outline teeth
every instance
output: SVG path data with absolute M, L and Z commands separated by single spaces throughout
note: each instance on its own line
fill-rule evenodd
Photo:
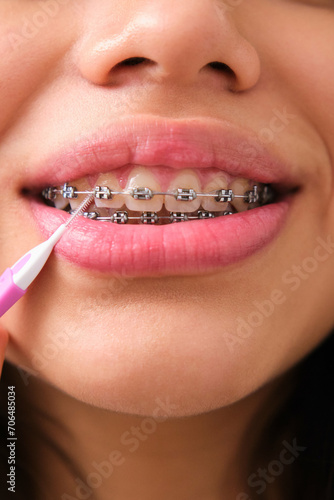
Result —
M 44 189 L 42 193 L 42 196 L 47 200 L 53 202 L 56 208 L 61 210 L 65 209 L 68 205 L 68 200 L 63 197 L 62 194 L 56 194 L 57 191 L 61 191 L 61 188 L 53 187 L 49 187 L 45 189 Z
M 186 189 L 192 189 L 196 192 L 201 192 L 201 185 L 199 180 L 196 174 L 190 170 L 183 170 L 178 173 L 170 184 L 168 190 L 170 192 L 176 192 L 179 187 Z M 173 196 L 167 195 L 169 196 L 165 196 L 165 206 L 167 211 L 174 212 L 185 212 L 189 213 L 198 210 L 201 204 L 201 199 L 199 197 L 192 201 L 179 201 Z
M 174 221 L 211 217 L 215 215 L 224 215 L 228 213 L 242 212 L 272 202 L 275 193 L 269 185 L 258 184 L 253 181 L 242 178 L 231 180 L 228 175 L 220 171 L 201 174 L 203 181 L 203 187 L 196 172 L 190 169 L 186 169 L 164 176 L 143 166 L 134 166 L 129 173 L 126 187 L 124 188 L 125 181 L 119 181 L 115 173 L 100 174 L 93 186 L 90 178 L 82 178 L 59 187 L 44 188 L 43 195 L 47 200 L 53 201 L 57 209 L 66 209 L 69 203 L 73 211 L 78 207 L 86 196 L 87 192 L 96 194 L 94 201 L 87 209 L 87 215 L 90 211 L 93 218 L 110 219 L 114 212 L 129 211 L 129 219 L 133 223 L 137 220 L 147 224 L 157 223 L 162 224 Z M 204 179 L 212 179 L 204 185 Z M 217 201 L 218 197 L 222 198 L 222 202 Z M 155 212 L 160 220 L 156 220 Z M 164 184 L 162 190 L 160 181 Z M 153 194 L 157 192 L 166 194 Z
M 137 188 L 149 188 L 150 190 L 160 192 L 161 188 L 154 176 L 146 167 L 137 167 L 130 172 L 126 190 L 129 190 Z M 164 199 L 164 195 L 155 195 L 152 199 L 144 200 L 139 200 L 135 199 L 131 196 L 126 196 L 125 203 L 128 209 L 133 211 L 154 212 L 159 212 L 162 208 Z
M 76 187 L 77 191 L 90 191 L 91 187 L 87 179 L 83 178 L 79 180 L 72 183 L 70 183 L 70 185 Z M 69 202 L 72 210 L 75 210 L 81 203 L 84 200 L 85 196 L 84 194 L 78 194 L 77 198 L 66 200 L 65 201 Z
M 52 200 L 56 208 L 61 210 L 65 209 L 68 205 L 69 204 L 69 200 L 65 199 L 61 194 L 57 194 L 56 198 L 53 200 Z
M 235 179 L 230 185 L 229 187 L 235 195 L 244 195 L 245 193 L 253 188 L 254 183 L 247 179 Z M 242 212 L 248 210 L 251 206 L 242 198 L 234 198 L 231 204 L 238 212 Z
M 115 175 L 111 173 L 107 173 L 109 174 L 104 174 L 99 176 L 96 183 L 96 186 L 107 187 L 112 191 L 123 191 Z M 124 195 L 116 194 L 118 195 L 113 195 L 112 199 L 101 199 L 95 198 L 96 207 L 114 208 L 119 209 L 125 204 L 126 198 Z
M 228 180 L 224 174 L 221 174 L 213 179 L 204 187 L 203 192 L 206 193 L 215 192 L 219 190 L 228 190 Z M 225 202 L 217 202 L 214 197 L 203 197 L 201 203 L 203 209 L 210 212 L 215 211 L 224 211 L 228 209 L 228 202 L 224 203 Z

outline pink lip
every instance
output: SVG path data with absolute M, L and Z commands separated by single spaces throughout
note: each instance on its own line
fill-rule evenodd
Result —
M 27 172 L 25 179 L 25 187 L 45 187 L 49 185 L 57 185 L 89 175 L 104 173 L 128 164 L 144 165 L 148 166 L 163 165 L 177 169 L 186 168 L 205 168 L 214 167 L 222 170 L 235 177 L 242 177 L 265 183 L 282 183 L 288 187 L 295 187 L 300 181 L 294 176 L 293 168 L 270 153 L 258 139 L 254 132 L 242 129 L 223 121 L 204 119 L 170 120 L 156 118 L 152 116 L 132 118 L 124 118 L 111 123 L 107 126 L 64 148 L 44 161 L 34 172 Z
M 291 200 L 288 198 L 281 202 L 233 215 L 209 220 L 190 221 L 161 226 L 129 225 L 122 226 L 110 223 L 101 223 L 79 218 L 57 244 L 56 252 L 74 264 L 89 269 L 128 277 L 143 276 L 159 276 L 204 273 L 241 261 L 268 245 L 278 235 L 286 220 Z M 41 231 L 48 236 L 69 217 L 66 213 L 33 201 L 32 206 L 33 214 Z
M 286 221 L 293 197 L 287 196 L 283 201 L 234 215 L 208 220 L 193 221 L 161 226 L 121 225 L 78 219 L 55 248 L 57 253 L 76 265 L 90 269 L 125 276 L 157 276 L 204 273 L 241 261 L 269 245 L 278 235 Z M 287 186 L 296 186 L 297 181 L 288 165 L 269 153 L 253 133 L 240 130 L 230 124 L 214 120 L 195 119 L 181 120 L 164 120 L 151 117 L 141 118 L 125 118 L 65 149 L 51 158 L 37 170 L 38 175 L 28 174 L 28 185 L 37 186 L 57 185 L 89 175 L 106 172 L 127 164 L 152 165 L 163 165 L 178 169 L 190 167 L 201 168 L 215 167 L 223 170 L 232 176 L 244 177 L 263 183 L 277 183 Z M 32 213 L 41 231 L 48 236 L 69 217 L 66 213 L 32 201 Z

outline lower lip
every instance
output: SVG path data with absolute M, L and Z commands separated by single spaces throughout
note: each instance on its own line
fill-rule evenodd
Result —
M 73 223 L 57 245 L 56 253 L 75 265 L 87 269 L 129 277 L 139 277 L 200 274 L 212 271 L 243 261 L 270 244 L 280 233 L 286 222 L 291 203 L 290 197 L 280 202 L 233 215 L 213 219 L 192 221 L 159 226 L 135 225 L 121 225 L 92 221 L 79 217 Z M 32 200 L 31 205 L 33 216 L 41 232 L 48 237 L 63 223 L 70 217 L 64 212 Z

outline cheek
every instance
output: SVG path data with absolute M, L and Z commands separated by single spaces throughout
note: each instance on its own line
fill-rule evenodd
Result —
M 261 53 L 264 83 L 273 90 L 271 95 L 273 103 L 278 91 L 283 98 L 282 105 L 297 117 L 289 126 L 283 140 L 278 145 L 280 150 L 285 150 L 290 156 L 296 152 L 297 159 L 303 158 L 303 151 L 307 152 L 305 159 L 306 163 L 313 172 L 313 180 L 306 186 L 309 191 L 309 198 L 310 218 L 318 206 L 322 211 L 320 225 L 326 234 L 332 234 L 334 226 L 334 187 L 333 176 L 334 143 L 333 139 L 334 129 L 334 94 L 333 90 L 334 72 L 333 56 L 334 38 L 334 2 L 306 1 L 300 2 L 293 0 L 284 2 L 279 1 L 263 8 L 263 21 L 262 28 L 252 35 L 252 41 Z M 298 143 L 298 136 L 303 136 L 303 144 Z M 328 7 L 320 9 L 320 3 Z M 248 16 L 257 16 L 250 11 Z M 273 19 L 269 24 L 265 19 Z
M 334 113 L 330 111 L 334 109 L 333 81 L 334 77 L 333 51 L 334 43 L 334 4 L 331 3 L 332 8 L 318 8 L 296 2 L 279 2 L 271 6 L 267 19 L 275 19 L 271 22 L 264 22 L 262 29 L 257 32 L 254 44 L 261 44 L 264 49 L 262 54 L 264 66 L 268 67 L 271 74 L 273 84 L 285 90 L 287 100 L 293 98 L 294 105 L 302 117 L 307 117 L 317 132 L 333 150 Z
M 65 18 L 65 7 L 60 5 L 53 13 L 46 11 L 43 2 L 23 2 L 15 0 L 11 0 L 10 7 L 0 4 L 0 17 L 2 21 L 0 27 L 0 100 L 1 104 L 0 127 L 0 132 L 6 130 L 9 124 L 19 121 L 22 107 L 29 106 L 37 89 L 54 78 L 54 73 L 57 69 L 57 64 L 66 47 L 70 42 L 74 29 L 66 31 Z

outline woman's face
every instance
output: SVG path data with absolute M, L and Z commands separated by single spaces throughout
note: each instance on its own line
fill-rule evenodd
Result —
M 125 225 L 88 221 L 75 223 L 24 298 L 1 319 L 11 336 L 8 359 L 77 398 L 108 409 L 141 414 L 154 413 L 158 399 L 170 401 L 172 414 L 187 415 L 210 410 L 235 402 L 289 369 L 326 336 L 334 324 L 334 212 L 333 171 L 334 97 L 333 90 L 334 0 L 172 0 L 42 0 L 0 0 L 0 87 L 1 265 L 3 271 L 53 231 L 68 216 L 62 211 L 36 203 L 38 193 L 48 186 L 77 185 L 84 187 L 118 181 L 123 189 L 136 175 L 153 189 L 172 183 L 175 176 L 184 175 L 173 187 L 190 187 L 196 181 L 222 188 L 222 179 L 245 186 L 248 180 L 279 185 L 282 201 L 238 215 L 161 226 Z

